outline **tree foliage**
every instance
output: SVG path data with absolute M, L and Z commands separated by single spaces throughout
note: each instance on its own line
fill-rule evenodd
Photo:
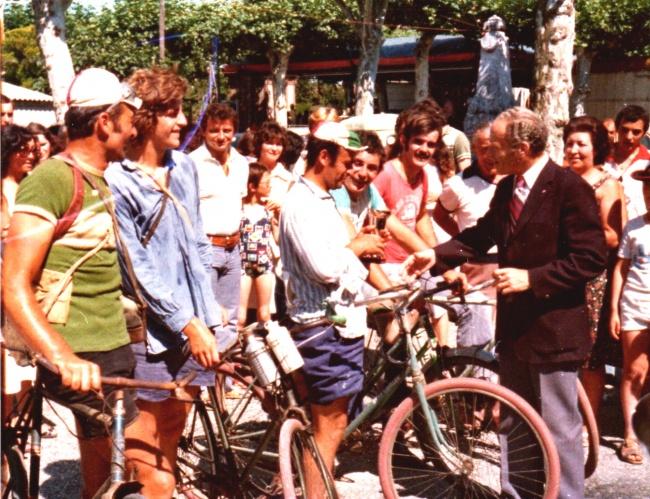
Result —
M 575 0 L 577 14 L 576 27 L 576 45 L 587 49 L 601 58 L 619 58 L 623 56 L 639 56 L 650 57 L 650 0 L 620 0 L 616 2 L 609 0 Z
M 38 91 L 49 92 L 49 87 L 43 59 L 40 49 L 36 41 L 35 27 L 31 24 L 15 28 L 5 32 L 5 40 L 3 48 L 3 62 L 4 76 L 7 80 Z

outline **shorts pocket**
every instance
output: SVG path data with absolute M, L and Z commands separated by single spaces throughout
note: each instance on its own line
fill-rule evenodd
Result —
M 41 305 L 42 309 L 50 323 L 57 324 L 66 324 L 69 315 L 73 288 L 72 278 L 65 273 L 47 269 L 43 269 L 35 294 L 37 300 Z

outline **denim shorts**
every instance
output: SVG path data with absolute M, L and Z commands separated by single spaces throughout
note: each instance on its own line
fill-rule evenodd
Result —
M 294 334 L 293 338 L 304 360 L 304 371 L 309 393 L 310 402 L 322 405 L 328 404 L 339 398 L 353 395 L 361 391 L 364 379 L 363 366 L 364 344 L 364 337 L 349 339 L 341 337 L 334 326 L 317 326 Z
M 215 386 L 215 371 L 204 368 L 180 346 L 155 355 L 148 354 L 144 343 L 135 343 L 131 345 L 136 360 L 135 377 L 139 379 L 160 382 L 167 382 L 181 379 L 191 372 L 195 372 L 196 376 L 189 386 Z M 170 391 L 145 389 L 137 389 L 137 399 L 152 402 L 163 402 L 172 395 Z
M 84 392 L 76 391 L 62 385 L 60 376 L 44 368 L 39 368 L 39 372 L 45 392 L 46 397 L 56 401 L 65 406 L 71 404 L 82 404 L 111 416 L 112 404 L 114 400 L 113 393 L 119 388 L 109 385 L 102 385 L 104 400 L 99 399 L 94 392 Z M 100 367 L 102 376 L 134 378 L 135 359 L 130 344 L 116 349 L 104 352 L 98 352 L 76 353 L 77 356 L 85 360 L 95 363 Z M 79 426 L 79 436 L 86 439 L 109 436 L 111 430 L 100 421 L 72 411 Z M 134 422 L 138 414 L 135 391 L 124 387 L 125 427 Z

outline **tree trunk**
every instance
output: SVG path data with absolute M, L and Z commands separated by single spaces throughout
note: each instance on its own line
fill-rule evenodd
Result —
M 65 29 L 65 13 L 72 0 L 32 0 L 33 11 L 38 43 L 43 54 L 50 88 L 52 93 L 55 114 L 58 123 L 62 123 L 67 107 L 67 95 L 69 87 L 74 78 L 75 74 L 71 56 L 66 42 Z
M 374 103 L 375 85 L 383 37 L 382 29 L 384 24 L 388 0 L 364 0 L 363 7 L 363 22 L 360 29 L 361 35 L 361 44 L 360 59 L 355 88 L 355 115 L 369 115 L 374 113 Z
M 563 157 L 563 129 L 569 119 L 569 100 L 573 89 L 572 78 L 573 47 L 575 35 L 575 12 L 573 0 L 539 0 L 537 9 L 536 22 L 535 67 L 535 87 L 533 95 L 533 109 L 539 113 L 549 128 L 549 143 L 547 149 L 552 159 L 561 164 Z
M 571 106 L 572 116 L 582 116 L 586 115 L 585 102 L 590 92 L 589 79 L 594 54 L 590 50 L 583 48 L 576 49 L 577 54 L 575 68 L 575 75 L 576 85 L 571 100 Z
M 420 34 L 415 47 L 415 103 L 426 99 L 429 95 L 429 54 L 434 38 L 434 33 L 425 31 Z
M 286 127 L 288 123 L 287 115 L 286 88 L 286 78 L 290 56 L 292 49 L 285 51 L 279 51 L 270 49 L 267 54 L 271 68 L 273 93 L 273 117 L 281 126 Z

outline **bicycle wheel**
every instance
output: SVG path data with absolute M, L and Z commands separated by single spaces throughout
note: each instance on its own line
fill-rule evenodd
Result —
M 177 456 L 179 489 L 184 492 L 189 489 L 195 497 L 242 497 L 251 498 L 277 493 L 279 489 L 278 475 L 277 433 L 254 393 L 249 388 L 240 399 L 228 404 L 223 412 L 218 409 L 216 391 L 210 387 L 206 392 L 209 397 L 209 402 L 196 400 L 180 442 Z
M 177 489 L 187 496 L 202 497 L 222 497 L 222 492 L 218 484 L 218 457 L 217 450 L 218 446 L 206 406 L 202 401 L 196 400 L 186 423 L 184 431 L 180 439 L 177 454 Z
M 280 475 L 285 499 L 292 499 L 300 497 L 307 498 L 306 491 L 305 455 L 309 456 L 317 468 L 324 485 L 325 496 L 331 499 L 338 497 L 331 473 L 327 469 L 319 453 L 313 436 L 299 420 L 294 418 L 289 418 L 283 422 L 280 430 L 279 445 L 279 455 Z
M 439 380 L 424 388 L 429 410 L 434 413 L 438 434 L 434 437 L 430 432 L 417 396 L 409 397 L 398 406 L 389 420 L 380 443 L 379 456 L 379 475 L 383 493 L 389 499 L 406 496 L 451 498 L 478 497 L 499 497 L 508 493 L 507 487 L 502 490 L 501 478 L 507 476 L 511 488 L 522 497 L 555 497 L 558 491 L 560 470 L 558 454 L 549 431 L 541 418 L 527 402 L 517 395 L 503 387 L 481 380 L 466 378 Z M 502 453 L 509 458 L 502 464 Z
M 479 356 L 474 355 L 465 348 L 462 353 L 449 352 L 444 361 L 445 367 L 453 377 L 473 377 L 498 383 L 498 360 L 494 357 L 490 358 L 489 353 L 482 351 L 478 352 Z M 592 476 L 598 466 L 600 437 L 596 418 L 586 393 L 580 381 L 578 379 L 578 403 L 582 418 L 588 434 L 588 444 L 585 448 L 585 478 Z
M 24 462 L 24 457 L 22 452 L 18 446 L 14 445 L 12 447 L 2 451 L 2 464 L 7 466 L 6 470 L 9 475 L 2 478 L 7 482 L 3 486 L 2 495 L 2 499 L 24 498 L 28 497 L 28 480 L 27 471 Z

